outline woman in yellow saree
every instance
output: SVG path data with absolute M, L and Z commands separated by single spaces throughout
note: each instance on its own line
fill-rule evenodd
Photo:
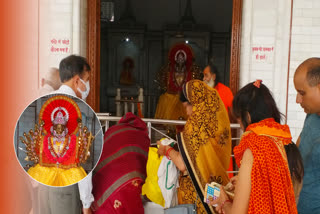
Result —
M 188 105 L 185 101 L 184 105 L 189 106 L 186 111 L 191 113 L 182 133 L 178 134 L 178 141 L 180 154 L 173 150 L 167 152 L 170 148 L 161 145 L 159 149 L 159 154 L 167 154 L 181 171 L 181 175 L 179 180 L 178 197 L 179 204 L 192 204 L 197 202 L 197 213 L 214 213 L 213 208 L 204 202 L 203 198 L 206 184 L 214 181 L 223 185 L 227 184 L 229 180 L 227 173 L 231 152 L 231 139 L 230 124 L 227 112 L 222 101 L 219 96 L 218 92 L 213 88 L 208 87 L 204 82 L 197 80 L 191 80 L 184 86 L 183 91 L 185 97 L 188 101 Z M 192 106 L 192 111 L 188 109 Z M 183 160 L 184 165 L 180 164 Z

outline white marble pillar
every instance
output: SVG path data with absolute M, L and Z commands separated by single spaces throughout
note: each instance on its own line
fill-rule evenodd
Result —
M 124 116 L 128 111 L 128 102 L 124 102 Z M 127 99 L 126 97 L 125 99 Z
M 135 103 L 133 102 L 131 102 L 131 111 L 134 115 L 135 109 Z
M 122 116 L 121 111 L 121 105 L 120 101 L 117 101 L 116 104 L 116 116 Z M 115 100 L 121 100 L 121 92 L 120 88 L 117 88 L 117 94 L 115 98 Z

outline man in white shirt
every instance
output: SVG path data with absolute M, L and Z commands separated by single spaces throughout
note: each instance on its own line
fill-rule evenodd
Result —
M 79 193 L 83 206 L 82 210 L 84 214 L 90 214 L 92 213 L 90 208 L 91 204 L 94 200 L 92 193 L 92 173 L 90 172 L 86 178 L 85 178 L 77 184 L 65 187 L 55 188 L 57 187 L 47 187 L 43 185 L 39 185 L 38 196 L 38 202 L 34 205 L 33 209 L 35 213 L 64 214 L 80 214 L 80 208 Z M 89 93 L 90 88 L 89 81 L 89 76 L 90 67 L 85 58 L 80 56 L 71 55 L 61 60 L 59 67 L 59 73 L 62 84 L 58 90 L 53 93 L 60 93 L 75 96 L 85 100 Z
M 41 80 L 41 87 L 39 90 L 39 95 L 41 96 L 52 93 L 54 91 L 58 89 L 61 85 L 60 77 L 58 69 L 53 67 L 54 68 L 50 68 L 50 69 Z
M 60 73 L 60 77 L 62 84 L 60 88 L 55 93 L 64 93 L 70 95 L 77 96 L 85 101 L 89 93 L 90 88 L 89 83 L 89 72 L 91 69 L 85 58 L 78 56 L 72 55 L 63 59 L 60 63 L 59 67 Z M 91 204 L 94 200 L 92 193 L 92 173 L 90 172 L 87 177 L 78 183 L 80 196 L 83 206 L 83 213 L 86 214 L 92 213 L 90 208 Z

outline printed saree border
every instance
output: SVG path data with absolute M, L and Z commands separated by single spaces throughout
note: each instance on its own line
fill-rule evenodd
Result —
M 112 194 L 113 193 L 124 184 L 133 179 L 138 178 L 145 180 L 146 176 L 141 173 L 137 171 L 133 171 L 124 175 L 120 178 L 115 181 L 102 195 L 93 205 L 94 210 L 98 210 Z
M 200 183 L 198 176 L 194 173 L 195 171 L 194 166 L 192 166 L 190 157 L 185 151 L 185 147 L 186 149 L 184 142 L 183 137 L 180 132 L 177 134 L 177 138 L 180 154 L 181 154 L 185 164 L 187 170 L 197 194 L 207 213 L 212 214 L 210 213 L 214 213 L 213 208 L 206 203 L 205 203 L 203 199 L 204 197 L 204 190 L 201 188 Z

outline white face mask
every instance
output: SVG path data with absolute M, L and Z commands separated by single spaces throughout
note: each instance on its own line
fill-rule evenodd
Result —
M 215 83 L 213 79 L 211 78 L 208 83 L 206 80 L 205 83 L 209 86 L 213 88 L 215 85 Z
M 83 91 L 79 88 L 76 89 L 81 93 L 81 95 L 83 100 L 85 100 L 87 97 L 89 93 L 90 89 L 89 80 L 86 82 L 80 78 L 80 81 L 85 85 L 86 89 L 87 90 Z

